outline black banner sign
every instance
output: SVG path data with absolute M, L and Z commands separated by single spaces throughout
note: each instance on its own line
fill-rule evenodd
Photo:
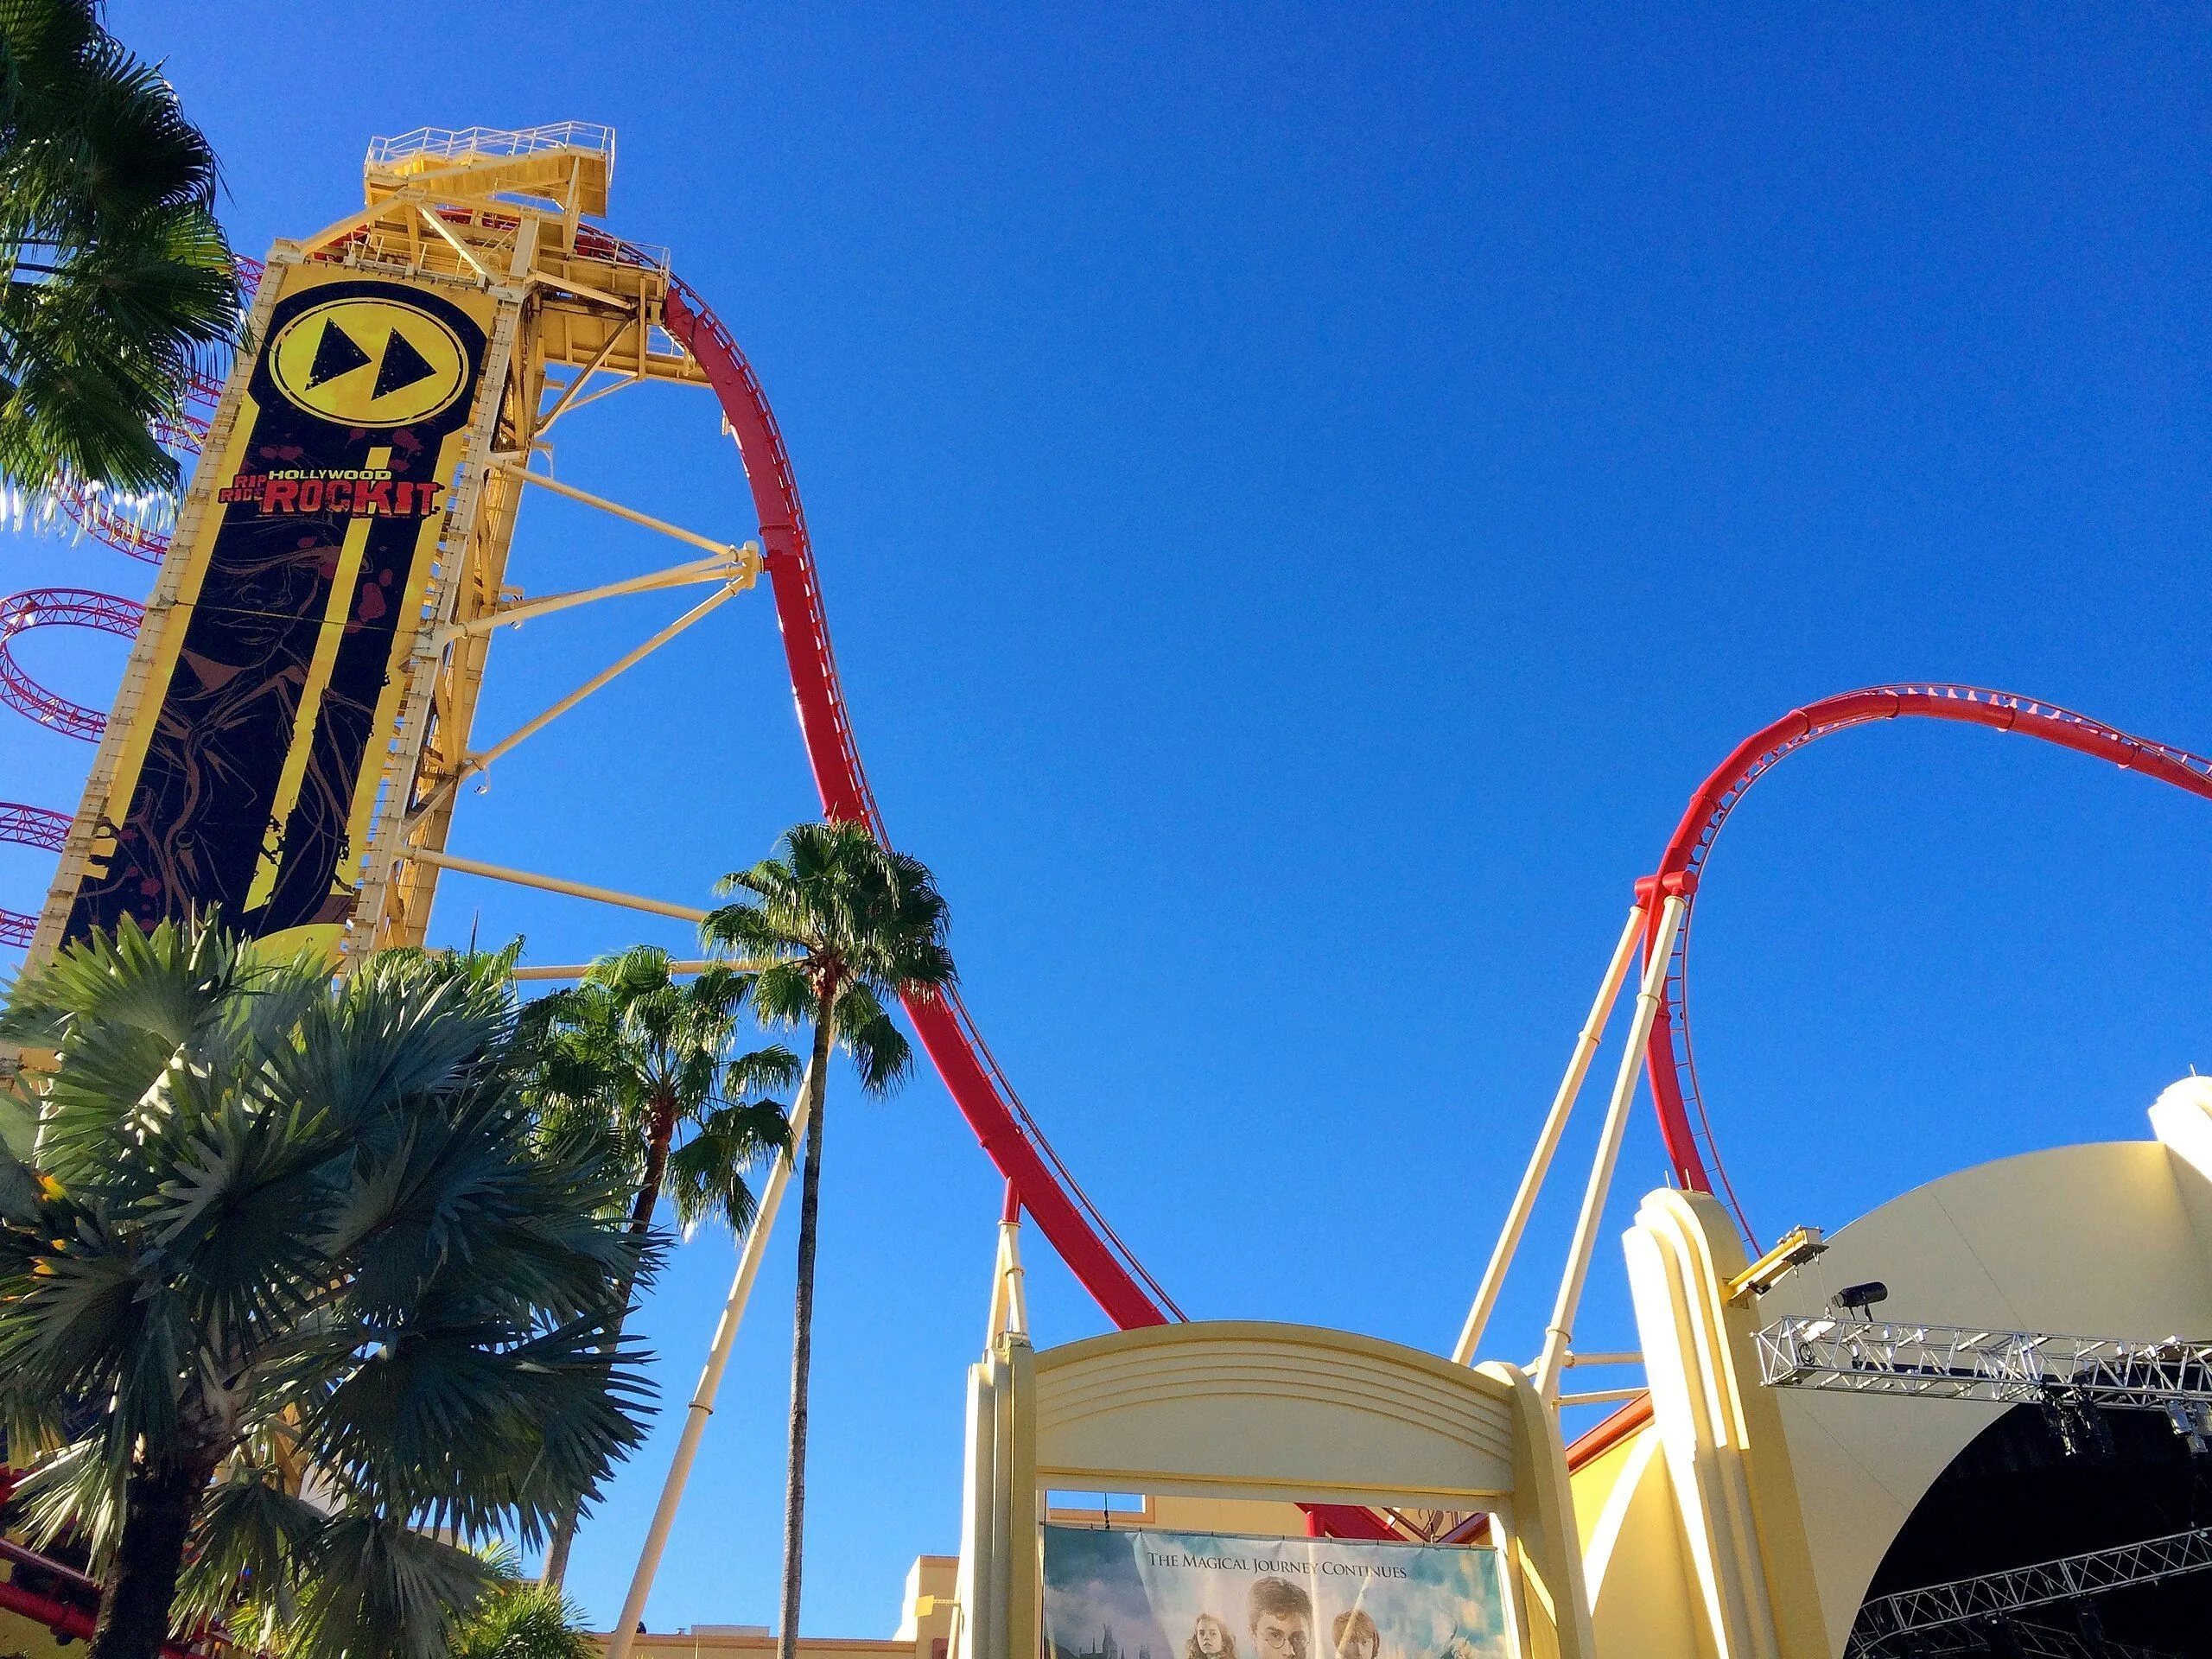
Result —
M 205 464 L 235 467 L 219 487 L 181 594 L 189 617 L 156 663 L 159 708 L 143 707 L 122 751 L 110 809 L 128 796 L 121 822 L 105 821 L 67 923 L 72 938 L 131 914 L 145 923 L 219 904 L 230 922 L 254 937 L 342 925 L 352 908 L 358 867 L 406 658 L 422 620 L 423 593 L 483 358 L 485 329 L 460 306 L 411 284 L 345 279 L 308 285 L 275 307 L 238 418 L 251 427 L 233 462 L 210 453 Z

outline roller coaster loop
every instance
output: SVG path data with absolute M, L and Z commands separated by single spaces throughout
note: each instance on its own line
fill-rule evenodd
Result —
M 105 728 L 108 716 L 101 711 L 75 703 L 39 685 L 15 660 L 13 653 L 16 639 L 34 627 L 50 626 L 86 626 L 128 639 L 135 638 L 145 613 L 143 605 L 119 596 L 74 588 L 44 588 L 25 591 L 0 601 L 0 701 L 48 728 L 86 741 L 97 741 Z
M 57 854 L 61 850 L 72 820 L 67 814 L 20 803 L 0 802 L 0 843 L 23 845 Z M 13 948 L 28 947 L 38 920 L 36 917 L 0 908 L 0 944 Z
M 2135 735 L 2050 702 L 2009 693 L 1950 683 L 1887 684 L 1834 696 L 1792 711 L 1740 743 L 1694 796 L 1655 874 L 1637 884 L 1646 898 L 1679 892 L 1693 908 L 1699 881 L 1719 830 L 1750 787 L 1784 757 L 1822 736 L 1873 721 L 1915 715 L 2013 731 L 2111 762 L 2212 800 L 2212 759 Z M 1709 1192 L 1716 1173 L 1748 1237 L 1752 1236 L 1719 1158 L 1698 1084 L 1688 1018 L 1687 979 L 1689 913 L 1687 910 L 1669 966 L 1665 1001 L 1646 1046 L 1646 1068 L 1673 1175 L 1683 1187 Z
M 882 817 L 868 785 L 842 697 L 809 537 L 785 447 L 758 379 L 728 331 L 685 283 L 673 280 L 664 326 L 703 370 L 737 438 L 754 500 L 804 741 L 826 815 L 862 821 L 883 836 Z M 1751 785 L 1785 755 L 1818 737 L 1869 721 L 1913 715 L 2018 731 L 2121 765 L 2212 799 L 2212 760 L 2132 734 L 2044 701 L 1951 683 L 1884 686 L 1844 694 L 1791 712 L 1741 743 L 1693 798 L 1655 874 L 1638 885 L 1651 895 L 1679 891 L 1693 905 L 1698 880 L 1721 825 Z M 1157 1323 L 1180 1313 L 1106 1223 L 1053 1152 L 995 1060 L 957 994 L 909 1002 L 918 1032 L 963 1116 L 1052 1244 L 1109 1316 L 1123 1327 Z M 1670 963 L 1664 1007 L 1646 1047 L 1646 1065 L 1673 1174 L 1680 1185 L 1705 1192 L 1726 1180 L 1699 1091 L 1687 1020 L 1687 916 Z

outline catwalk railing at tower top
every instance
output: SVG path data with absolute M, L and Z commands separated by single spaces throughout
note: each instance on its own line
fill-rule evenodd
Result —
M 610 125 L 569 120 L 523 130 L 418 128 L 402 135 L 372 138 L 365 158 L 371 166 L 387 166 L 423 155 L 453 163 L 468 157 L 513 157 L 564 149 L 581 149 L 603 156 L 611 170 L 615 154 L 615 131 Z
M 2212 759 L 2135 734 L 2045 701 L 1960 684 L 1916 683 L 1881 686 L 1839 694 L 1795 710 L 1744 740 L 1694 796 L 1646 889 L 1657 893 L 1680 893 L 1690 908 L 1719 830 L 1751 787 L 1783 758 L 1817 739 L 1852 727 L 1900 717 L 1927 717 L 2017 732 L 2146 774 L 2203 798 L 2212 799 Z M 1688 1019 L 1687 975 L 1690 911 L 1687 908 L 1674 950 L 1664 1006 L 1645 1048 L 1648 1075 L 1674 1178 L 1685 1187 L 1710 1192 L 1714 1174 L 1727 1186 L 1697 1080 Z M 1732 1191 L 1728 1195 L 1748 1237 L 1751 1232 Z

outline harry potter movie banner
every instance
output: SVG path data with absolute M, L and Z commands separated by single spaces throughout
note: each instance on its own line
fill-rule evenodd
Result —
M 1503 1659 L 1509 1653 L 1502 1574 L 1494 1549 L 1049 1526 L 1044 1529 L 1045 1659 Z
M 272 310 L 226 451 L 205 455 L 216 487 L 180 574 L 180 609 L 162 634 L 144 697 L 118 751 L 117 771 L 67 927 L 73 938 L 131 915 L 145 923 L 216 906 L 250 936 L 333 944 L 348 916 L 389 735 L 481 367 L 491 302 L 479 296 L 281 266 L 288 289 Z

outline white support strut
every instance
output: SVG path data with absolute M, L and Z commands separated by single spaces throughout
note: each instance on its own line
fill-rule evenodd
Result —
M 1632 907 L 1585 1026 L 1578 1036 L 1569 1062 L 1452 1353 L 1454 1363 L 1471 1365 L 1562 1135 L 1578 1098 L 1633 958 L 1637 941 L 1649 912 L 1641 903 Z
M 561 481 L 546 474 L 534 471 L 512 460 L 501 458 L 493 464 L 514 478 L 712 553 L 734 558 L 739 551 L 735 544 L 716 540 L 682 528 Z
M 767 1178 L 752 1224 L 747 1231 L 737 1268 L 702 1376 L 687 1409 L 684 1424 L 620 1617 L 615 1621 L 603 1659 L 628 1659 L 709 1417 L 712 1415 L 716 1395 L 790 1177 L 792 1158 L 778 1157 Z M 803 1146 L 809 1120 L 809 1080 L 803 1077 L 789 1117 L 793 1147 Z
M 706 910 L 622 893 L 613 890 L 499 866 L 427 849 L 404 849 L 402 857 L 439 868 L 693 922 L 702 922 L 708 913 Z M 542 971 L 521 970 L 514 977 L 553 977 Z
M 489 747 L 468 756 L 462 769 L 444 788 L 448 788 L 467 776 L 480 773 L 519 745 L 696 623 L 741 589 L 735 582 L 728 582 L 606 669 Z
M 1662 1002 L 1674 944 L 1687 907 L 1681 894 L 1669 894 L 1662 905 L 1656 934 L 1650 944 L 1627 1040 L 1551 1320 L 1534 1380 L 1541 1396 L 1548 1403 L 1558 1401 L 1564 1359 L 1571 1346 L 1572 1332 L 1641 1071 L 1646 1043 Z
M 715 556 L 589 588 L 551 594 L 500 606 L 467 621 L 443 623 L 432 632 L 431 645 L 440 647 L 455 639 L 484 634 L 590 602 L 684 586 L 723 582 L 742 590 L 753 585 L 761 568 L 759 544 L 748 541 L 734 556 Z

